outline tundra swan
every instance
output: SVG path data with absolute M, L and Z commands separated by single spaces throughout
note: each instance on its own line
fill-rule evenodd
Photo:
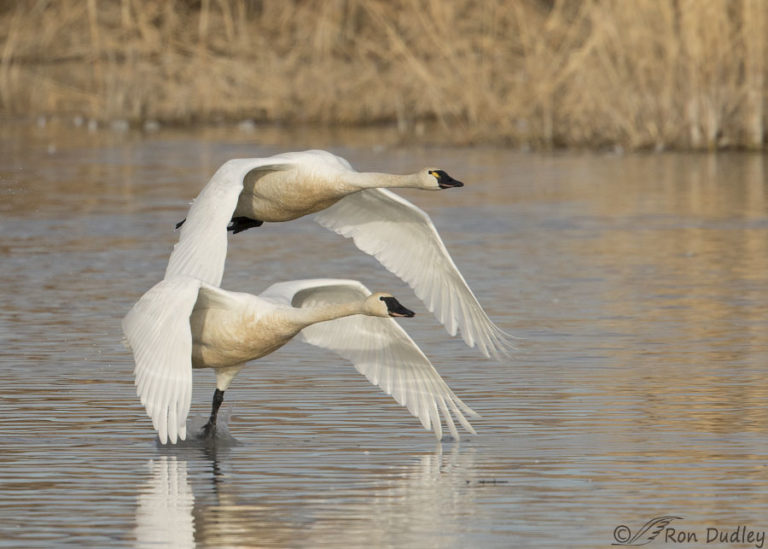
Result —
M 346 160 L 327 151 L 313 150 L 280 154 L 273 157 L 230 160 L 220 167 L 194 201 L 185 220 L 179 223 L 181 234 L 169 260 L 166 276 L 181 274 L 198 278 L 217 287 L 222 279 L 227 247 L 227 230 L 237 232 L 269 222 L 286 221 L 317 212 L 315 219 L 319 224 L 354 241 L 358 248 L 378 259 L 380 263 L 407 283 L 453 337 L 460 330 L 464 341 L 471 347 L 477 346 L 484 355 L 499 358 L 511 348 L 509 336 L 491 321 L 456 266 L 427 214 L 420 208 L 385 188 L 411 188 L 437 190 L 464 185 L 440 169 L 430 168 L 408 175 L 356 172 Z
M 416 416 L 427 430 L 433 430 L 439 440 L 442 436 L 441 413 L 454 439 L 460 438 L 450 413 L 470 432 L 475 432 L 463 414 L 478 416 L 454 394 L 416 344 L 391 317 L 414 315 L 389 294 L 371 292 L 362 284 L 354 280 L 324 279 L 298 280 L 274 284 L 258 296 L 227 291 L 188 276 L 174 275 L 161 281 L 144 294 L 127 314 L 122 323 L 127 343 L 134 353 L 136 391 L 163 443 L 186 439 L 186 422 L 192 393 L 192 368 L 215 368 L 216 384 L 210 418 L 203 435 L 210 436 L 215 429 L 217 413 L 225 391 L 236 374 L 251 360 L 270 354 L 300 333 L 304 341 L 335 352 L 353 363 L 356 369 Z

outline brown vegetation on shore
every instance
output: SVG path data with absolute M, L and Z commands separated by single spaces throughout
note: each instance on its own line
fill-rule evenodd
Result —
M 252 119 L 257 122 L 335 125 L 396 124 L 405 136 L 417 136 L 427 121 L 441 136 L 427 135 L 423 139 L 462 143 L 489 141 L 531 146 L 621 146 L 632 149 L 677 148 L 762 147 L 764 143 L 767 3 L 760 0 L 508 0 L 35 0 L 0 2 L 0 113 L 28 115 L 63 113 L 107 120 L 194 122 Z

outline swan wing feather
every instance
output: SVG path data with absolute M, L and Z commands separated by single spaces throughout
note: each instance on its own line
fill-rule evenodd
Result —
M 420 420 L 425 429 L 434 431 L 438 439 L 442 438 L 442 420 L 444 420 L 454 438 L 459 438 L 450 410 L 458 421 L 471 433 L 476 433 L 465 416 L 479 416 L 454 394 L 425 355 L 397 322 L 390 318 L 355 315 L 314 324 L 302 330 L 301 337 L 308 343 L 334 352 L 353 363 L 355 368 L 371 382 L 408 409 L 410 413 Z M 295 307 L 305 307 L 347 302 L 365 298 L 372 293 L 362 284 L 356 281 L 333 279 L 315 279 L 274 284 L 260 296 L 289 302 Z
M 123 319 L 122 325 L 126 340 L 133 353 L 135 362 L 134 376 L 138 395 L 157 431 L 160 440 L 164 445 L 168 440 L 172 443 L 186 438 L 186 421 L 190 406 L 192 390 L 192 337 L 189 319 L 196 302 L 201 282 L 191 277 L 175 276 L 158 283 L 144 294 Z
M 329 208 L 316 214 L 315 220 L 321 225 L 347 238 L 351 238 L 359 249 L 377 258 L 383 266 L 405 281 L 452 335 L 460 331 L 464 341 L 471 347 L 478 346 L 485 356 L 492 356 L 497 359 L 509 354 L 511 347 L 510 336 L 494 324 L 485 312 L 456 266 L 428 215 L 415 205 L 387 189 L 366 189 L 345 197 Z
M 263 171 L 284 170 L 291 166 L 277 156 L 266 158 L 244 159 L 230 160 L 220 167 L 192 203 L 186 218 L 181 227 L 179 240 L 171 253 L 165 275 L 166 278 L 178 275 L 191 276 L 214 286 L 219 286 L 223 275 L 227 251 L 227 228 L 235 209 L 247 175 L 255 170 Z

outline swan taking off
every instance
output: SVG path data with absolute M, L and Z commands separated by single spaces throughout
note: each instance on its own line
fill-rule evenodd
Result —
M 137 392 L 163 444 L 186 438 L 186 420 L 190 406 L 192 387 L 192 368 L 215 368 L 216 386 L 210 419 L 203 434 L 210 437 L 215 429 L 217 413 L 225 392 L 234 377 L 249 361 L 270 354 L 300 333 L 305 342 L 333 351 L 352 362 L 357 370 L 419 418 L 425 429 L 434 431 L 438 439 L 442 438 L 442 417 L 454 439 L 460 438 L 450 412 L 470 433 L 476 433 L 464 415 L 478 416 L 454 394 L 416 344 L 391 317 L 410 317 L 414 314 L 387 293 L 372 293 L 362 284 L 353 280 L 319 279 L 293 281 L 274 284 L 259 296 L 226 291 L 189 276 L 169 276 L 144 294 L 124 318 L 123 330 L 134 355 Z
M 230 160 L 220 167 L 194 201 L 185 220 L 180 223 L 181 235 L 170 257 L 165 277 L 186 274 L 218 287 L 222 278 L 227 248 L 227 230 L 237 232 L 269 222 L 289 221 L 308 214 L 319 213 L 314 219 L 324 227 L 353 240 L 359 249 L 377 258 L 381 264 L 405 281 L 453 336 L 460 330 L 463 340 L 471 347 L 477 346 L 484 355 L 499 359 L 511 349 L 510 337 L 490 320 L 454 263 L 429 217 L 424 211 L 392 192 L 387 188 L 409 188 L 436 190 L 464 186 L 441 169 L 430 168 L 408 175 L 356 172 L 345 159 L 324 151 L 311 151 L 286 153 L 264 158 Z

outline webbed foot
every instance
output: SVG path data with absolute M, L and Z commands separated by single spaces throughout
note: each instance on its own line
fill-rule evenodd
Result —
M 200 433 L 199 438 L 203 440 L 210 440 L 216 437 L 216 422 L 219 409 L 223 401 L 224 395 L 224 391 L 220 390 L 217 388 L 214 393 L 212 404 L 211 414 L 207 423 L 205 424 Z
M 253 219 L 246 217 L 233 217 L 227 229 L 235 234 L 246 230 L 250 228 L 259 227 L 263 224 L 263 221 Z

